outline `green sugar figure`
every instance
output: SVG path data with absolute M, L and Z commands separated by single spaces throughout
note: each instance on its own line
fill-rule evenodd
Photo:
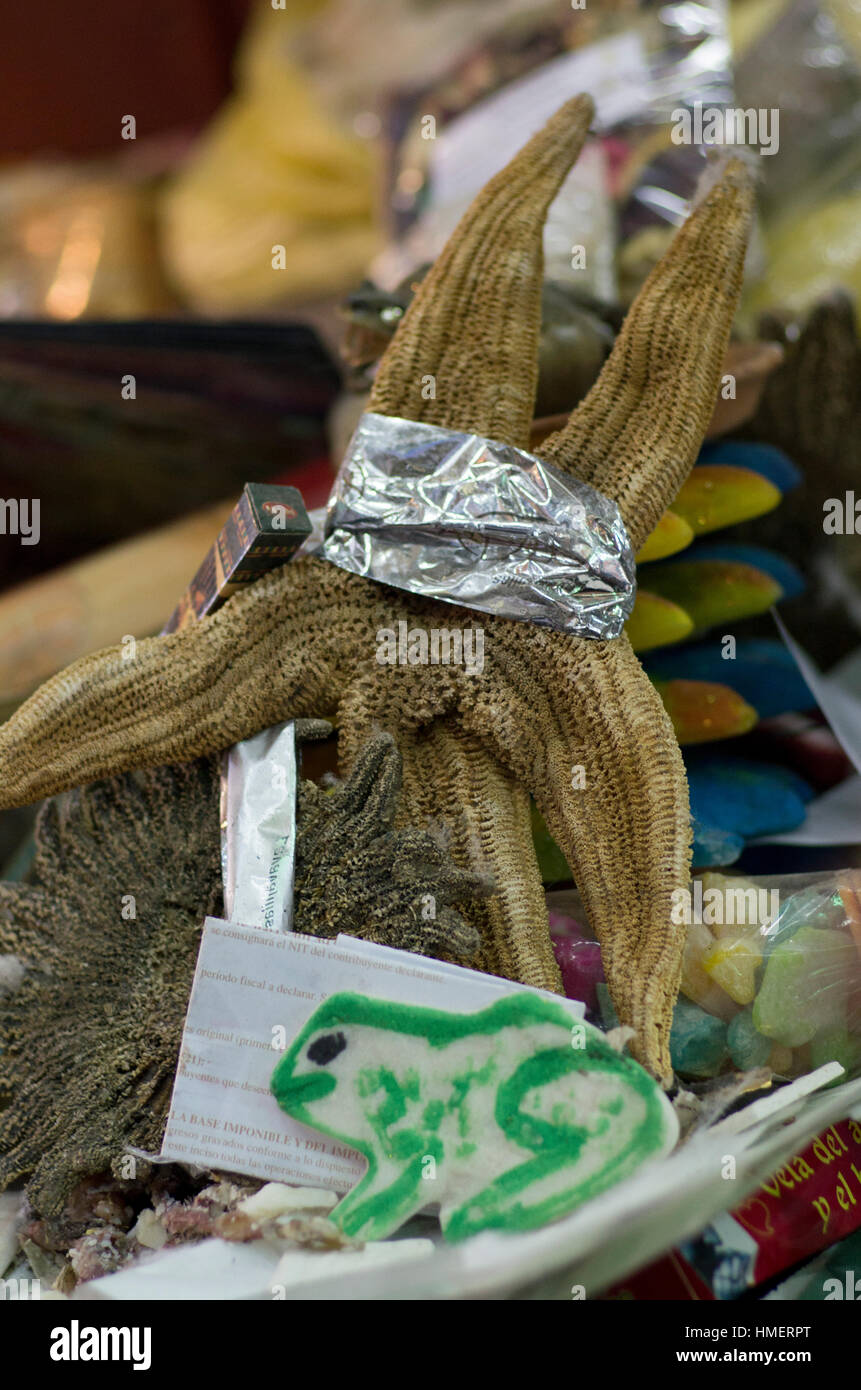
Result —
M 275 1069 L 270 1086 L 281 1108 L 295 1119 L 356 1149 L 367 1159 L 368 1171 L 331 1213 L 345 1234 L 367 1240 L 382 1239 L 423 1208 L 438 1201 L 444 1236 L 453 1242 L 487 1229 L 527 1230 L 554 1220 L 628 1176 L 645 1161 L 669 1153 L 679 1136 L 674 1112 L 660 1088 L 637 1062 L 615 1050 L 598 1030 L 574 1019 L 564 1007 L 533 992 L 508 995 L 478 1013 L 462 1014 L 379 1000 L 351 993 L 333 995 L 317 1008 Z

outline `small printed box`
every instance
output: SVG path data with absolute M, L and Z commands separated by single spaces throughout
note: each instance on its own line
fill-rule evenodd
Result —
M 247 483 L 240 499 L 162 631 L 166 634 L 176 632 L 190 623 L 214 612 L 238 589 L 253 582 L 272 569 L 288 561 L 310 533 L 311 525 L 300 493 L 294 487 Z

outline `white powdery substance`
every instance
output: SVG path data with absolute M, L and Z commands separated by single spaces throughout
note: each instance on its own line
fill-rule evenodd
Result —
M 11 955 L 0 955 L 0 995 L 12 993 L 17 989 L 23 980 L 26 973 L 26 969 L 18 957 Z

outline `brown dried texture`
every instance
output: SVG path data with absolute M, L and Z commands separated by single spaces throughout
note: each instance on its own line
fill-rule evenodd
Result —
M 0 996 L 0 1187 L 32 1173 L 27 1196 L 43 1217 L 56 1217 L 79 1180 L 117 1165 L 129 1145 L 149 1151 L 160 1148 L 204 918 L 221 910 L 218 776 L 214 759 L 94 783 L 44 807 L 37 822 L 35 859 L 29 884 L 0 883 L 0 953 L 14 952 L 28 972 L 12 994 Z M 441 839 L 420 831 L 391 829 L 400 790 L 400 758 L 391 736 L 380 733 L 363 750 L 347 783 L 328 794 L 309 781 L 300 780 L 297 804 L 296 931 L 332 937 L 340 931 L 427 954 L 475 955 L 479 936 L 451 906 L 491 888 L 479 875 L 455 867 Z M 322 721 L 298 721 L 297 740 L 319 737 L 330 730 Z M 122 918 L 129 894 L 134 896 L 135 919 Z M 434 916 L 421 915 L 427 893 L 434 897 Z
M 557 968 L 546 920 L 544 889 L 533 850 L 529 792 L 504 764 L 488 754 L 482 739 L 470 735 L 456 719 L 439 719 L 404 740 L 404 798 L 417 822 L 443 821 L 464 856 L 479 864 L 496 865 L 496 893 L 486 902 L 464 905 L 463 912 L 481 932 L 482 950 L 472 965 L 511 979 L 534 983 L 555 984 Z
M 393 824 L 401 789 L 401 759 L 391 734 L 377 734 L 363 747 L 345 784 L 328 791 L 304 779 L 298 788 L 296 855 L 294 882 L 294 918 L 296 929 L 307 935 L 334 937 L 341 932 L 423 955 L 448 954 L 466 962 L 475 956 L 481 942 L 477 931 L 468 925 L 452 905 L 491 892 L 491 881 L 453 864 L 442 836 L 409 827 L 395 830 Z
M 840 486 L 851 488 L 857 485 L 861 465 L 861 344 L 858 338 L 853 302 L 847 295 L 835 293 L 814 307 L 796 339 L 786 341 L 784 362 L 767 381 L 755 418 L 745 428 L 746 437 L 755 437 L 784 448 L 817 482 L 826 482 L 836 490 L 833 495 L 820 488 L 821 496 L 834 495 Z M 767 319 L 760 325 L 760 335 L 781 339 L 784 327 L 776 319 Z
M 29 1175 L 28 1198 L 43 1216 L 56 1216 L 77 1181 L 121 1161 L 127 1145 L 158 1149 L 171 1092 L 203 917 L 220 909 L 220 847 L 216 772 L 212 761 L 147 771 L 87 787 L 42 808 L 36 830 L 37 852 L 28 884 L 0 884 L 0 951 L 16 953 L 28 970 L 17 991 L 0 1000 L 0 1107 L 0 1187 Z M 122 917 L 130 902 L 133 895 L 135 918 Z
M 861 548 L 856 535 L 823 533 L 823 505 L 828 498 L 843 502 L 847 492 L 857 492 L 861 471 L 861 349 L 852 300 L 837 291 L 813 308 L 797 335 L 784 340 L 784 362 L 767 381 L 757 414 L 745 425 L 743 437 L 782 447 L 801 468 L 801 485 L 787 492 L 778 511 L 748 524 L 738 532 L 740 539 L 778 548 L 790 555 L 808 580 L 805 592 L 787 603 L 786 619 L 791 631 L 805 631 L 805 644 L 818 664 L 827 670 L 857 647 L 861 625 L 858 596 L 861 591 Z M 760 323 L 760 332 L 780 341 L 785 330 L 777 318 L 767 318 Z
M 481 675 L 449 667 L 380 667 L 375 661 L 377 631 L 404 620 L 427 627 L 473 626 L 476 616 L 450 605 L 429 603 L 335 570 L 322 560 L 304 560 L 266 577 L 211 618 L 180 634 L 139 644 L 131 663 L 116 648 L 78 663 L 43 687 L 0 732 L 2 804 L 14 804 L 121 768 L 181 759 L 228 745 L 288 716 L 332 714 L 339 726 L 345 767 L 376 726 L 394 733 L 405 760 L 405 819 L 447 815 L 459 864 L 475 863 L 476 849 L 501 891 L 481 920 L 486 968 L 559 990 L 528 824 L 527 790 L 532 793 L 571 865 L 605 954 L 609 985 L 621 1022 L 636 1029 L 635 1054 L 665 1081 L 671 1076 L 667 1035 L 681 967 L 681 936 L 670 924 L 671 893 L 689 880 L 689 816 L 684 769 L 670 722 L 624 637 L 606 644 L 482 616 L 486 660 Z M 591 113 L 587 98 L 569 102 L 481 194 L 419 290 L 381 364 L 371 408 L 526 445 L 533 403 L 542 263 L 540 233 L 547 207 L 579 149 Z M 711 413 L 740 283 L 752 202 L 749 176 L 732 163 L 645 283 L 599 380 L 566 426 L 541 451 L 558 466 L 576 472 L 618 500 L 636 548 L 652 529 L 694 461 Z M 572 766 L 585 767 L 587 790 L 571 790 Z M 424 400 L 422 377 L 436 377 L 436 399 Z

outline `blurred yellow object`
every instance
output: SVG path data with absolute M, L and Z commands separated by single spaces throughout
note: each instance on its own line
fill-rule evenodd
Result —
M 857 302 L 861 302 L 861 191 L 844 194 L 796 213 L 767 230 L 766 237 L 768 255 L 766 272 L 753 288 L 744 307 L 752 313 L 778 305 L 796 312 L 804 310 L 839 286 L 850 293 Z
M 374 209 L 379 154 L 369 138 L 359 135 L 325 107 L 315 87 L 288 52 L 290 38 L 321 4 L 291 2 L 289 11 L 263 6 L 257 13 L 239 54 L 237 94 L 222 109 L 186 166 L 163 193 L 163 256 L 176 283 L 195 307 L 214 313 L 341 293 L 361 278 L 380 241 Z
M 0 593 L 0 714 L 5 720 L 19 703 L 61 667 L 89 653 L 120 642 L 128 635 L 145 637 L 159 631 L 200 560 L 205 555 L 236 503 L 233 497 L 161 527 L 92 554 Z
M 732 0 L 729 9 L 729 34 L 734 58 L 738 60 L 753 43 L 764 33 L 773 27 L 782 12 L 787 6 L 789 0 Z
M 703 962 L 715 948 L 715 940 L 707 926 L 699 921 L 688 924 L 680 987 L 681 991 L 687 998 L 715 1016 L 729 1022 L 738 1011 L 738 1007 L 730 997 L 709 975 L 703 967 Z
M 134 318 L 163 313 L 175 307 L 161 271 L 155 235 L 152 184 L 114 170 L 109 165 L 33 164 L 0 173 L 0 318 L 46 317 L 68 322 L 80 318 Z
M 693 620 L 685 610 L 675 603 L 641 588 L 637 594 L 632 612 L 625 626 L 626 633 L 635 652 L 644 652 L 660 646 L 672 644 L 684 640 L 693 630 Z
M 825 8 L 839 30 L 842 38 L 851 48 L 857 63 L 861 66 L 861 9 L 856 0 L 823 0 Z

